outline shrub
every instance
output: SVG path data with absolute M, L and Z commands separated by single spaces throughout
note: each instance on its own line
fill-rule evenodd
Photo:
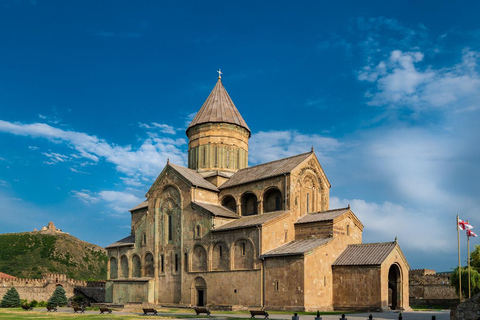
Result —
M 38 302 L 37 300 L 33 300 L 30 302 L 30 306 L 33 308 L 37 307 L 39 303 Z
M 21 304 L 19 295 L 17 290 L 13 287 L 11 287 L 6 293 L 3 298 L 0 304 L 1 307 L 6 308 L 11 308 L 20 307 Z
M 66 296 L 65 291 L 62 286 L 57 286 L 55 290 L 50 298 L 48 302 L 48 305 L 55 306 L 66 306 L 68 302 L 68 300 Z
M 47 306 L 47 302 L 42 300 L 43 301 L 38 302 L 37 307 L 46 307 Z

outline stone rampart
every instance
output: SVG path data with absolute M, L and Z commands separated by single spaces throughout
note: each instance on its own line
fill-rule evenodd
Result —
M 410 271 L 409 281 L 410 291 L 410 296 L 409 298 L 411 306 L 419 305 L 424 306 L 441 306 L 448 307 L 455 304 L 458 298 L 454 288 L 450 284 L 450 273 L 436 273 L 435 270 L 425 269 L 416 269 Z
M 59 285 L 65 289 L 68 299 L 74 295 L 74 289 L 77 287 L 83 287 L 87 286 L 87 281 L 82 281 L 70 279 L 65 274 L 57 274 L 51 273 L 49 274 L 43 274 L 41 279 L 24 279 L 20 278 L 12 279 L 0 279 L 0 299 L 11 287 L 15 287 L 19 294 L 21 299 L 26 299 L 29 301 L 33 300 L 42 301 L 48 301 L 55 289 Z

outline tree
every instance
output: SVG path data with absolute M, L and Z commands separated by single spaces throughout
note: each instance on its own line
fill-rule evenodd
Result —
M 475 248 L 475 250 L 471 253 L 470 258 L 470 263 L 471 267 L 480 272 L 480 245 L 476 245 Z
M 20 307 L 20 297 L 17 290 L 13 287 L 11 287 L 5 294 L 2 300 L 0 305 L 4 308 L 11 308 Z
M 480 293 L 480 273 L 472 267 L 470 270 L 470 278 L 471 296 Z M 461 276 L 462 297 L 468 298 L 468 267 L 462 267 Z M 459 278 L 458 267 L 454 269 L 454 270 L 450 278 L 450 284 L 455 287 L 457 294 L 459 294 Z
M 55 290 L 50 298 L 48 302 L 48 305 L 57 306 L 63 306 L 67 305 L 68 301 L 67 296 L 66 298 L 66 293 L 62 286 L 57 286 Z

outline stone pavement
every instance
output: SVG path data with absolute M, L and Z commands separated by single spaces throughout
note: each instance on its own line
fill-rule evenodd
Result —
M 450 320 L 450 311 L 446 310 L 447 311 L 420 311 L 402 312 L 403 320 L 432 320 L 432 316 L 436 316 L 436 320 Z M 212 318 L 218 320 L 229 318 L 250 318 L 250 315 L 246 313 L 238 314 L 228 314 L 213 310 L 212 313 Z M 373 320 L 397 320 L 399 315 L 398 312 L 372 312 Z M 176 315 L 180 318 L 183 316 L 189 316 L 188 320 L 204 320 L 207 318 L 191 318 L 193 313 L 179 312 L 171 313 L 172 312 L 166 313 L 158 312 L 157 317 L 165 316 L 171 319 Z M 359 313 L 355 314 L 346 314 L 345 316 L 347 320 L 368 320 L 369 313 Z M 290 313 L 282 314 L 270 314 L 270 320 L 292 320 L 293 312 Z M 322 320 L 339 320 L 341 317 L 340 313 L 335 315 L 321 315 Z M 314 320 L 315 316 L 313 315 L 299 315 L 299 320 Z M 58 312 L 73 313 L 72 308 L 63 307 L 58 308 Z M 141 315 L 141 313 L 137 313 L 120 311 L 114 311 L 113 314 L 132 314 Z M 85 314 L 98 314 L 100 311 L 86 311 Z M 46 311 L 46 308 L 35 308 L 35 311 Z M 263 317 L 256 316 L 256 320 L 263 320 Z M 147 317 L 157 318 L 153 316 L 147 316 Z

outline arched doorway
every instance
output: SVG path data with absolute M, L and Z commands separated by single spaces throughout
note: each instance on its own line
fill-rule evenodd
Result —
M 271 188 L 264 193 L 263 200 L 263 212 L 269 212 L 282 210 L 282 195 L 279 189 L 275 188 Z
M 389 270 L 388 277 L 388 304 L 389 308 L 393 310 L 398 309 L 402 306 L 401 299 L 401 293 L 402 283 L 400 270 L 397 264 L 392 264 Z
M 256 215 L 258 211 L 257 208 L 257 198 L 255 194 L 248 192 L 243 195 L 241 199 L 241 211 L 242 216 Z
M 205 306 L 207 303 L 207 288 L 206 281 L 201 277 L 197 277 L 192 283 L 191 289 L 192 293 L 192 305 L 199 306 Z
M 236 202 L 234 197 L 230 195 L 229 195 L 225 197 L 224 197 L 222 201 L 222 206 L 223 206 L 235 212 L 236 212 Z

